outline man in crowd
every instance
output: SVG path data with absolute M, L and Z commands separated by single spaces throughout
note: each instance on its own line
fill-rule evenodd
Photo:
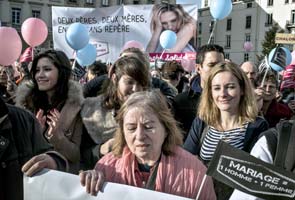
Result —
M 242 63 L 240 67 L 241 67 L 241 68 L 246 74 L 249 79 L 250 80 L 253 87 L 254 89 L 255 87 L 255 83 L 257 76 L 257 72 L 258 72 L 257 68 L 254 63 L 250 61 L 245 61 L 247 62 Z
M 220 62 L 224 62 L 224 53 L 223 48 L 215 44 L 208 44 L 201 47 L 198 51 L 196 62 L 196 70 L 199 74 L 191 80 L 190 90 L 186 92 L 178 94 L 175 98 L 173 106 L 176 120 L 178 120 L 181 124 L 181 126 L 185 133 L 189 133 L 188 132 L 191 126 L 192 122 L 196 116 L 197 105 L 202 89 L 206 83 L 207 78 L 210 71 L 214 65 Z

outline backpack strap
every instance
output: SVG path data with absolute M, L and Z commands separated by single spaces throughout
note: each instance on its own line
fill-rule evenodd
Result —
M 288 147 L 291 134 L 292 125 L 293 124 L 288 121 L 287 120 L 285 121 L 281 121 L 278 125 L 277 130 L 278 128 L 278 142 L 276 155 L 274 161 L 274 165 L 284 168 Z
M 274 128 L 272 128 L 266 131 L 261 135 L 260 136 L 260 137 L 265 136 L 265 137 L 267 141 L 268 149 L 270 152 L 274 161 L 275 158 L 277 149 L 278 134 L 276 129 Z
M 206 135 L 207 135 L 209 127 L 208 129 L 208 125 L 205 124 L 205 128 L 204 126 L 201 136 L 200 142 L 200 146 L 201 146 L 203 142 Z

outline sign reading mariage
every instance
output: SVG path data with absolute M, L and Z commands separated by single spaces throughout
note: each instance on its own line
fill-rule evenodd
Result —
M 77 22 L 79 22 L 86 25 L 89 31 L 90 38 L 90 42 L 96 46 L 97 52 L 97 59 L 104 61 L 104 62 L 113 61 L 117 59 L 124 44 L 128 41 L 133 40 L 138 41 L 146 47 L 151 37 L 150 25 L 152 9 L 153 5 L 124 5 L 120 6 L 97 8 L 85 8 L 63 7 L 52 7 L 52 17 L 53 39 L 55 49 L 62 49 L 70 58 L 74 58 L 74 52 L 68 45 L 65 40 L 65 34 L 70 24 Z M 196 5 L 183 5 L 183 8 L 193 17 L 197 19 L 198 10 Z

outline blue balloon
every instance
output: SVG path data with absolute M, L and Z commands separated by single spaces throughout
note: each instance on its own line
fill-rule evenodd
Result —
M 89 34 L 88 30 L 86 26 L 80 23 L 72 23 L 67 30 L 65 37 L 66 41 L 71 48 L 75 50 L 77 50 L 81 49 L 86 46 L 89 42 Z
M 177 39 L 177 37 L 176 33 L 170 30 L 166 30 L 162 32 L 160 36 L 160 43 L 162 47 L 162 48 L 166 49 L 170 49 L 174 47 L 176 43 Z
M 275 55 L 276 48 L 272 49 L 270 53 L 269 54 L 268 58 L 269 64 L 273 70 L 279 72 L 285 69 L 285 67 L 291 64 L 292 58 L 291 52 L 286 48 L 284 47 L 278 47 L 276 54 Z
M 232 8 L 232 1 L 230 0 L 211 0 L 210 7 L 210 12 L 213 18 L 217 20 L 221 20 L 228 16 L 231 12 Z
M 87 44 L 84 48 L 77 51 L 76 58 L 77 62 L 82 66 L 88 66 L 94 63 L 96 59 L 97 54 L 95 46 L 91 44 Z

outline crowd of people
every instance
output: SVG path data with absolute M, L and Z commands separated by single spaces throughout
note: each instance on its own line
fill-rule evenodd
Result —
M 224 141 L 233 146 L 257 157 L 266 152 L 258 149 L 267 149 L 266 140 L 261 135 L 284 120 L 294 119 L 295 99 L 285 103 L 283 99 L 278 99 L 279 83 L 277 74 L 271 70 L 266 74 L 260 73 L 253 62 L 245 62 L 240 65 L 225 60 L 223 48 L 214 44 L 208 44 L 199 48 L 197 56 L 194 76 L 186 72 L 178 61 L 167 61 L 157 71 L 157 76 L 153 75 L 147 54 L 138 48 L 126 48 L 110 67 L 99 61 L 89 66 L 85 81 L 74 80 L 72 76 L 72 65 L 64 52 L 57 50 L 48 50 L 35 55 L 31 63 L 20 64 L 27 69 L 15 74 L 16 68 L 0 66 L 0 183 L 0 199 L 11 199 L 22 200 L 23 194 L 22 177 L 23 173 L 29 176 L 44 168 L 54 169 L 80 175 L 81 184 L 86 187 L 86 192 L 96 195 L 101 190 L 105 181 L 115 182 L 195 199 L 198 194 L 201 200 L 228 199 L 235 199 L 244 194 L 217 181 L 205 174 L 219 141 Z M 290 159 L 293 163 L 288 170 L 294 172 L 294 159 Z M 166 13 L 157 11 L 156 18 L 161 14 Z M 272 157 L 265 161 L 273 163 Z M 161 31 L 166 25 L 161 24 Z M 154 26 L 160 24 L 156 21 Z

